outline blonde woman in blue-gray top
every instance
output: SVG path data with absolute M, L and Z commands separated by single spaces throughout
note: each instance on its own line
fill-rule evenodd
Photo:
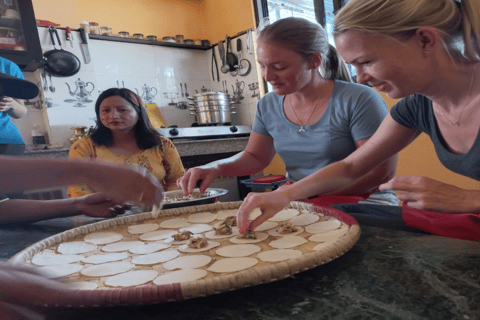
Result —
M 290 183 L 294 183 L 310 175 L 332 163 L 343 159 L 362 146 L 373 135 L 388 112 L 384 101 L 373 89 L 352 82 L 345 64 L 334 48 L 328 42 L 326 33 L 320 25 L 301 18 L 286 18 L 267 26 L 258 34 L 257 57 L 264 79 L 272 85 L 273 91 L 264 96 L 258 103 L 256 118 L 246 150 L 233 157 L 190 169 L 177 183 L 188 194 L 192 193 L 197 181 L 202 180 L 200 187 L 202 192 L 218 175 L 241 176 L 256 173 L 268 166 L 277 152 L 286 164 L 287 178 Z M 392 178 L 396 169 L 397 157 L 394 156 L 375 169 L 350 184 L 323 197 L 305 200 L 318 205 L 332 205 L 338 203 L 354 203 L 367 199 L 372 192 L 372 200 L 378 203 L 397 205 L 398 201 L 393 191 L 375 192 L 378 186 Z

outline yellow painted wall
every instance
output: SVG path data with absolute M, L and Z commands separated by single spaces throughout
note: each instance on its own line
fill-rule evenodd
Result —
M 79 28 L 80 21 L 98 22 L 100 26 L 111 26 L 115 34 L 121 31 L 127 31 L 131 33 L 142 33 L 146 36 L 155 35 L 159 38 L 166 36 L 174 36 L 178 34 L 183 34 L 185 38 L 198 39 L 209 39 L 212 44 L 225 38 L 225 34 L 234 35 L 239 32 L 254 27 L 253 2 L 250 0 L 138 0 L 134 1 L 118 0 L 32 0 L 36 18 L 59 23 L 63 27 L 69 26 L 73 28 Z

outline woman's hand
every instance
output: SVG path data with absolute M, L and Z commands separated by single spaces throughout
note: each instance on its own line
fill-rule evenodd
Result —
M 286 207 L 293 200 L 288 197 L 289 186 L 283 186 L 283 187 L 271 192 L 259 193 L 249 193 L 237 212 L 237 224 L 240 232 L 242 233 L 248 229 L 253 230 L 267 220 Z M 251 212 L 258 207 L 261 209 L 262 214 L 249 224 L 249 220 L 248 219 Z
M 202 181 L 199 187 L 201 193 L 204 193 L 207 188 L 218 176 L 220 172 L 218 166 L 203 166 L 191 168 L 180 178 L 177 181 L 177 186 L 183 190 L 185 196 L 192 194 L 199 180 Z
M 124 214 L 126 210 L 130 209 L 133 205 L 126 203 L 119 203 L 114 201 L 108 197 L 104 194 L 100 193 L 95 193 L 93 194 L 87 195 L 77 199 L 76 205 L 77 211 L 81 214 L 93 217 L 106 218 L 112 218 L 118 216 L 116 215 Z
M 395 177 L 388 182 L 379 186 L 379 190 L 387 190 L 404 191 L 397 194 L 398 199 L 407 202 L 409 207 L 422 210 L 448 213 L 473 212 L 479 212 L 479 203 L 480 191 L 462 189 L 455 186 L 446 184 L 426 177 Z

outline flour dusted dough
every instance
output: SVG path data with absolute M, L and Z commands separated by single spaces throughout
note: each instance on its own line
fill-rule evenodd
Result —
M 222 221 L 226 219 L 227 217 L 232 216 L 236 216 L 238 209 L 227 209 L 225 210 L 221 210 L 217 212 L 217 218 L 215 219 Z
M 252 244 L 245 244 L 243 245 L 232 245 L 226 246 L 216 250 L 216 254 L 220 256 L 232 258 L 235 257 L 246 257 L 261 251 L 261 249 L 259 246 Z
M 197 249 L 188 247 L 188 244 L 184 244 L 178 247 L 178 249 L 180 252 L 189 253 L 193 253 L 207 251 L 218 246 L 220 246 L 220 243 L 212 241 L 208 241 L 208 245 L 206 247 Z
M 257 256 L 260 260 L 268 262 L 276 262 L 293 259 L 298 257 L 302 255 L 302 252 L 298 250 L 290 249 L 273 249 L 275 250 L 271 250 L 260 252 Z
M 68 264 L 78 262 L 82 260 L 85 257 L 81 255 L 53 254 L 55 253 L 37 253 L 32 259 L 32 264 L 39 266 L 48 266 Z
M 320 219 L 319 215 L 312 213 L 303 213 L 298 216 L 295 217 L 290 220 L 291 223 L 297 226 L 302 226 L 309 225 L 316 222 Z
M 213 230 L 213 226 L 206 224 L 193 224 L 189 226 L 179 229 L 180 232 L 187 231 L 189 231 L 195 234 L 202 233 L 208 231 Z
M 124 253 L 116 253 L 100 254 L 92 255 L 83 259 L 82 258 L 82 262 L 90 264 L 101 264 L 109 262 L 118 261 L 125 259 L 128 257 L 127 253 L 122 252 Z
M 193 269 L 202 267 L 210 263 L 212 259 L 210 256 L 202 255 L 186 255 L 188 256 L 183 256 L 167 262 L 163 263 L 163 268 L 168 270 L 181 269 Z
M 119 241 L 123 239 L 123 237 L 121 234 L 113 232 L 95 232 L 97 233 L 92 233 L 85 236 L 84 241 L 90 242 L 99 245 L 107 244 L 112 243 Z
M 336 229 L 338 230 L 334 230 L 315 234 L 310 237 L 309 236 L 309 241 L 316 242 L 334 242 L 348 233 L 348 229 Z
M 135 257 L 132 259 L 132 263 L 139 265 L 151 265 L 165 262 L 173 259 L 177 257 L 178 257 L 179 253 L 177 250 L 167 250 L 165 251 L 142 255 Z
M 209 271 L 220 273 L 234 272 L 250 268 L 257 264 L 258 260 L 254 258 L 244 257 L 242 258 L 227 258 L 218 260 L 207 269 Z
M 317 222 L 306 227 L 305 231 L 309 233 L 318 233 L 325 232 L 337 229 L 341 227 L 341 223 L 339 220 L 333 219 L 332 220 L 324 221 Z
M 292 233 L 283 234 L 279 233 L 277 229 L 267 231 L 269 235 L 278 237 L 291 236 L 297 235 L 305 231 L 304 230 L 302 227 L 296 227 L 297 229 L 297 231 Z
M 108 252 L 118 252 L 127 251 L 132 248 L 145 245 L 145 243 L 141 241 L 125 241 L 121 242 L 118 242 L 104 246 L 101 251 Z
M 191 224 L 184 218 L 174 218 L 176 219 L 172 219 L 162 222 L 160 225 L 161 228 L 170 229 L 176 229 L 189 226 Z
M 91 266 L 84 269 L 81 272 L 82 275 L 92 277 L 100 277 L 113 275 L 123 273 L 128 271 L 134 268 L 136 266 L 132 263 L 128 262 L 112 262 Z
M 266 231 L 274 228 L 278 226 L 278 223 L 270 221 L 265 221 L 265 222 L 258 226 L 254 231 L 257 232 Z
M 127 229 L 130 234 L 143 234 L 148 232 L 152 232 L 158 229 L 159 227 L 159 225 L 155 223 L 144 223 L 146 224 L 133 225 L 128 227 L 128 229 Z
M 262 241 L 268 238 L 268 234 L 260 232 L 256 232 L 257 239 L 240 239 L 236 237 L 233 237 L 228 240 L 231 242 L 237 244 L 244 244 L 257 243 Z
M 269 219 L 267 220 L 277 222 L 286 221 L 291 219 L 299 215 L 299 210 L 295 209 L 284 209 L 280 211 L 276 214 L 276 215 Z
M 238 227 L 232 227 L 232 234 L 226 235 L 215 235 L 215 230 L 205 233 L 205 237 L 209 239 L 219 239 L 231 237 L 239 235 Z
M 147 241 L 155 241 L 165 239 L 171 237 L 172 235 L 177 233 L 177 231 L 173 230 L 157 230 L 159 231 L 155 231 L 142 234 L 139 238 L 140 240 Z
M 187 221 L 190 223 L 203 223 L 201 224 L 209 223 L 213 221 L 217 218 L 217 214 L 206 212 L 201 212 L 203 213 L 198 213 L 192 214 L 188 216 Z
M 96 244 L 82 241 L 71 241 L 73 242 L 68 242 L 62 243 L 58 246 L 57 251 L 63 254 L 80 254 L 93 251 L 97 249 L 97 248 Z
M 138 270 L 134 271 L 131 271 L 121 274 L 110 277 L 105 280 L 105 285 L 113 287 L 125 287 L 136 286 L 144 284 L 153 280 L 158 276 L 158 272 L 153 270 Z
M 159 276 L 152 282 L 157 285 L 161 285 L 175 283 L 179 283 L 198 280 L 206 276 L 207 275 L 207 271 L 199 269 L 184 269 L 179 271 L 169 272 Z
M 59 265 L 40 267 L 36 270 L 40 270 L 40 272 L 44 274 L 47 278 L 53 278 L 51 279 L 58 278 L 68 276 L 78 272 L 83 269 L 83 266 L 76 264 L 66 264 L 62 265 Z
M 143 246 L 134 247 L 130 249 L 129 248 L 129 252 L 136 254 L 147 254 L 152 253 L 171 247 L 171 245 L 170 244 L 160 243 L 150 243 Z
M 269 245 L 272 247 L 279 249 L 285 249 L 294 247 L 299 246 L 303 244 L 308 242 L 307 240 L 302 237 L 298 236 L 285 236 L 277 240 L 271 241 Z
M 71 290 L 93 290 L 97 288 L 98 287 L 97 283 L 93 282 L 83 281 L 81 282 L 68 282 L 67 285 Z

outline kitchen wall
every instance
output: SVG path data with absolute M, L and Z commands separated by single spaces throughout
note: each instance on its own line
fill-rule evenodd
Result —
M 39 103 L 34 105 L 27 103 L 29 117 L 25 117 L 15 121 L 24 140 L 29 144 L 31 140 L 31 132 L 35 124 L 43 131 L 50 134 L 50 143 L 67 147 L 71 146 L 67 139 L 73 135 L 72 126 L 93 126 L 95 122 L 94 104 L 99 94 L 106 89 L 113 87 L 125 87 L 142 94 L 145 85 L 157 93 L 152 102 L 157 104 L 168 126 L 189 127 L 195 120 L 188 109 L 180 109 L 169 104 L 187 100 L 185 96 L 182 99 L 180 83 L 187 83 L 188 93 L 192 96 L 203 87 L 216 91 L 223 91 L 222 82 L 212 80 L 211 64 L 212 50 L 199 50 L 89 39 L 89 47 L 92 61 L 88 64 L 84 63 L 78 32 L 74 32 L 74 44 L 64 43 L 63 48 L 75 54 L 83 62 L 79 73 L 71 77 L 56 77 L 48 78 L 46 88 L 38 99 Z M 237 80 L 244 83 L 243 100 L 236 107 L 232 120 L 233 124 L 253 125 L 257 99 L 248 88 L 248 84 L 258 81 L 254 61 L 254 55 L 247 52 L 246 44 L 246 34 L 240 37 L 244 43 L 242 53 L 244 57 L 251 61 L 252 69 L 248 76 L 233 76 L 219 72 L 221 81 L 227 80 L 227 89 L 231 94 Z M 44 52 L 53 49 L 47 28 L 38 28 L 41 43 Z M 87 94 L 86 101 L 80 102 L 75 92 L 80 81 L 84 83 Z M 32 74 L 24 73 L 31 78 L 41 87 L 45 84 L 41 82 L 40 70 Z M 45 98 L 52 103 L 45 111 L 36 109 L 39 104 L 45 109 Z M 215 48 L 219 70 L 222 65 L 217 46 Z M 178 98 L 169 98 L 163 93 L 178 93 Z M 64 30 L 58 30 L 61 39 L 65 39 Z M 53 92 L 49 89 L 52 84 L 55 89 Z

